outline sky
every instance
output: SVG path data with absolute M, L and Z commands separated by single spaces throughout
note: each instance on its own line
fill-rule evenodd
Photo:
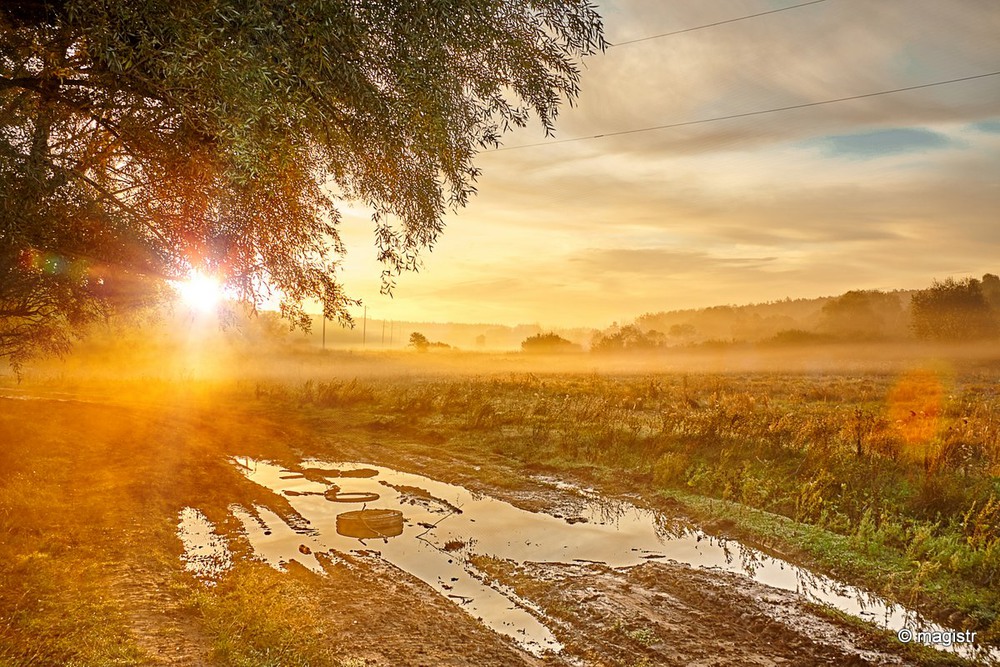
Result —
M 402 275 L 391 299 L 379 294 L 381 267 L 376 260 L 371 223 L 363 210 L 345 208 L 341 232 L 349 250 L 341 276 L 350 294 L 361 297 L 373 319 L 539 324 L 544 327 L 605 326 L 649 312 L 839 294 L 850 289 L 922 288 L 935 279 L 1000 272 L 1000 75 L 961 83 L 770 114 L 590 140 L 548 144 L 537 126 L 506 135 L 505 150 L 479 154 L 479 193 L 466 208 L 446 218 L 447 228 L 419 273 Z M 556 141 L 845 97 L 998 71 L 1000 62 L 1000 6 L 994 0 L 828 0 L 796 9 L 609 49 L 586 60 L 577 105 L 564 108 L 558 120 Z M 798 4 L 803 0 L 618 0 L 599 3 L 608 41 L 615 43 Z

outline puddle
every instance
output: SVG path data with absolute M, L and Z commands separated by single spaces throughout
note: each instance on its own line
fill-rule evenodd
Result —
M 211 585 L 232 566 L 232 557 L 225 538 L 216 533 L 214 525 L 198 510 L 188 507 L 180 511 L 177 533 L 182 542 L 184 550 L 181 557 L 186 569 L 192 572 L 205 583 Z
M 230 510 L 243 525 L 244 530 L 249 537 L 255 553 L 260 559 L 279 570 L 284 571 L 287 563 L 293 560 L 318 574 L 324 574 L 323 566 L 316 557 L 316 553 L 322 553 L 328 550 L 316 537 L 313 531 L 308 528 L 291 526 L 278 515 L 265 507 L 255 506 L 252 512 L 238 506 L 231 506 Z M 308 549 L 310 553 L 303 553 L 302 545 Z
M 793 592 L 895 631 L 907 627 L 930 631 L 946 630 L 872 594 L 754 550 L 734 540 L 714 538 L 663 515 L 560 484 L 562 490 L 575 492 L 577 505 L 562 516 L 531 512 L 493 498 L 426 477 L 378 466 L 308 461 L 296 472 L 265 462 L 241 461 L 237 464 L 249 479 L 284 496 L 307 525 L 291 525 L 267 508 L 230 508 L 241 521 L 257 556 L 279 569 L 293 560 L 316 572 L 324 571 L 317 554 L 336 562 L 338 553 L 381 558 L 422 580 L 495 631 L 508 636 L 534 655 L 563 648 L 550 630 L 539 619 L 545 616 L 530 603 L 486 578 L 467 561 L 467 555 L 476 554 L 522 562 L 594 562 L 617 568 L 630 567 L 654 560 L 668 560 L 700 568 L 739 573 L 766 585 Z M 953 646 L 950 650 L 972 656 L 968 646 Z

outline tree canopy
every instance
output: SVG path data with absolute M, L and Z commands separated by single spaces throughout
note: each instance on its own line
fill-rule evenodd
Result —
M 258 303 L 276 289 L 284 316 L 306 327 L 305 300 L 319 299 L 327 317 L 349 321 L 352 301 L 335 275 L 339 257 L 345 250 L 338 235 L 338 201 L 348 199 L 371 207 L 386 292 L 400 272 L 416 268 L 420 251 L 431 247 L 442 231 L 445 211 L 463 206 L 475 191 L 477 151 L 497 145 L 503 133 L 535 116 L 549 133 L 562 103 L 578 94 L 579 58 L 604 48 L 600 17 L 588 0 L 295 0 L 186 0 L 182 2 L 145 2 L 137 0 L 21 0 L 0 5 L 0 323 L 0 355 L 18 357 L 37 347 L 59 349 L 66 344 L 68 328 L 115 308 L 145 302 L 165 280 L 186 278 L 192 270 L 214 274 L 245 302 Z
M 430 347 L 431 343 L 424 334 L 417 332 L 411 332 L 409 339 L 409 345 L 413 347 L 418 351 L 425 351 Z
M 944 341 L 963 341 L 996 337 L 1000 331 L 997 318 L 984 295 L 981 282 L 973 278 L 956 280 L 950 277 L 940 282 L 935 280 L 930 288 L 917 292 L 913 297 L 911 306 L 914 331 L 919 338 Z M 986 274 L 985 280 L 990 283 L 990 274 Z
M 821 310 L 820 332 L 852 340 L 870 340 L 903 337 L 906 333 L 906 318 L 899 295 L 875 290 L 852 290 L 828 301 Z
M 637 325 L 626 325 L 608 333 L 595 335 L 591 345 L 591 351 L 603 353 L 648 351 L 665 347 L 665 337 L 661 332 L 654 330 L 644 331 Z
M 551 354 L 578 351 L 580 350 L 580 346 L 552 332 L 544 334 L 540 333 L 525 339 L 521 344 L 522 351 L 529 353 Z

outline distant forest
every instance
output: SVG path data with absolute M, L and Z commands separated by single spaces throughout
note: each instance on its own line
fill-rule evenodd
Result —
M 970 341 L 1000 338 L 1000 276 L 988 273 L 979 278 L 937 280 L 923 290 L 852 290 L 838 296 L 804 299 L 791 299 L 739 306 L 729 305 L 641 314 L 632 323 L 615 323 L 605 329 L 587 328 L 562 329 L 530 324 L 511 326 L 484 324 L 416 322 L 386 322 L 370 319 L 350 331 L 331 324 L 327 328 L 327 346 L 378 349 L 416 349 L 408 344 L 413 333 L 462 350 L 523 350 L 529 352 L 617 352 L 748 343 L 768 345 L 922 340 L 933 341 Z M 322 329 L 318 317 L 308 338 L 315 345 Z
M 914 339 L 937 341 L 972 341 L 1000 338 L 1000 276 L 986 273 L 982 278 L 946 279 L 921 290 L 855 290 L 833 297 L 779 301 L 741 306 L 725 306 L 644 314 L 628 325 L 614 325 L 594 335 L 589 346 L 595 351 L 618 351 L 739 342 L 769 343 L 854 342 L 890 341 Z

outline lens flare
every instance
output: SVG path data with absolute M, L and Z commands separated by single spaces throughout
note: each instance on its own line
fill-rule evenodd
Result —
M 202 312 L 212 312 L 223 297 L 222 287 L 218 279 L 195 271 L 188 280 L 176 283 L 175 288 L 181 300 L 192 309 Z
M 919 369 L 903 373 L 886 395 L 887 416 L 896 427 L 906 446 L 905 452 L 912 458 L 919 459 L 922 455 L 925 459 L 931 452 L 932 443 L 939 434 L 943 423 L 942 416 L 946 395 L 946 388 L 942 374 L 923 369 Z

